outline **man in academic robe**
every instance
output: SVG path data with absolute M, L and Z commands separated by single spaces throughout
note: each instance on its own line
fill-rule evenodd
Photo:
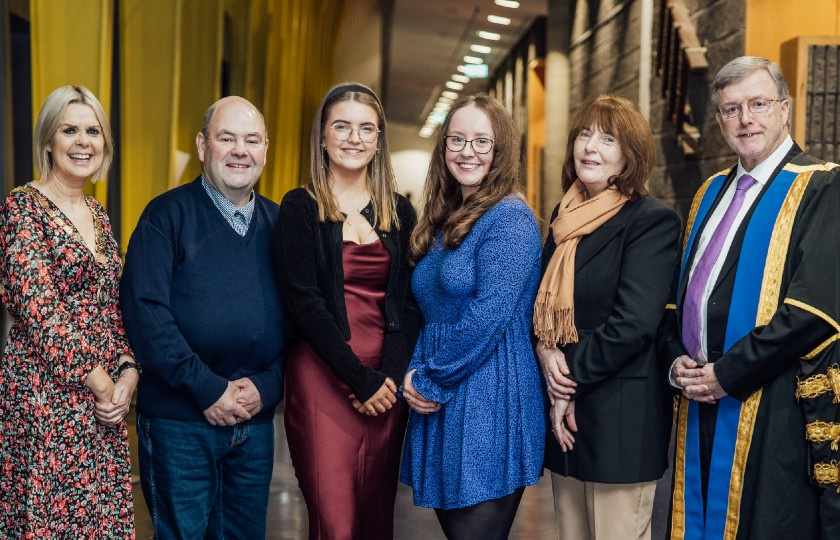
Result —
M 687 224 L 681 268 L 675 281 L 674 302 L 667 311 L 658 345 L 672 385 L 680 392 L 670 528 L 670 538 L 720 539 L 840 538 L 840 494 L 838 490 L 840 427 L 840 235 L 840 165 L 824 162 L 802 152 L 788 134 L 791 105 L 787 85 L 778 65 L 760 57 L 739 57 L 722 68 L 713 82 L 712 99 L 721 133 L 738 158 L 738 164 L 707 179 L 694 198 Z

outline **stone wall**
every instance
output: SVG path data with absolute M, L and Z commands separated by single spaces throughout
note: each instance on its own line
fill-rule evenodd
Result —
M 709 97 L 709 88 L 716 72 L 728 61 L 741 54 L 744 49 L 744 28 L 745 0 L 685 0 L 701 44 L 707 48 L 707 56 L 710 66 L 707 73 L 690 81 L 689 97 L 694 113 L 694 122 L 701 132 L 701 148 L 697 159 L 685 159 L 677 144 L 675 127 L 663 113 L 662 82 L 655 72 L 651 82 L 651 113 L 650 122 L 657 144 L 657 161 L 650 180 L 651 191 L 678 211 L 685 220 L 694 194 L 704 179 L 736 161 L 720 135 Z M 571 65 L 571 102 L 573 115 L 584 101 L 603 93 L 614 93 L 638 102 L 640 49 L 639 36 L 641 0 L 577 0 L 570 53 Z M 661 3 L 655 0 L 654 21 L 653 63 L 655 70 Z
M 701 147 L 697 159 L 686 159 L 676 144 L 675 127 L 663 113 L 666 103 L 661 97 L 662 78 L 654 76 L 652 83 L 651 125 L 657 142 L 657 162 L 651 178 L 651 190 L 677 210 L 685 220 L 694 194 L 706 178 L 734 164 L 737 160 L 721 136 L 710 98 L 710 88 L 717 71 L 730 60 L 744 53 L 744 38 L 745 0 L 685 0 L 701 44 L 707 48 L 708 72 L 703 76 L 698 76 L 690 81 L 689 98 L 692 108 L 694 124 L 701 130 Z M 659 9 L 657 5 L 655 32 L 659 32 Z

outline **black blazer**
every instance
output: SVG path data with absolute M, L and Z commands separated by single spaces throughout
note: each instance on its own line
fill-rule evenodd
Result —
M 616 215 L 592 233 L 581 239 L 575 254 L 574 315 L 580 341 L 563 347 L 572 377 L 578 384 L 574 399 L 578 430 L 573 450 L 564 454 L 551 432 L 547 434 L 545 466 L 554 472 L 584 481 L 607 483 L 634 483 L 658 480 L 667 468 L 667 456 L 672 420 L 672 397 L 663 378 L 664 371 L 657 362 L 655 339 L 667 302 L 671 280 L 677 264 L 680 224 L 677 214 L 654 197 L 649 196 L 627 203 Z M 543 251 L 543 272 L 556 247 L 550 231 Z M 559 204 L 551 219 L 556 217 Z
M 408 260 L 409 237 L 416 222 L 415 212 L 407 199 L 398 194 L 397 209 L 400 227 L 392 226 L 390 232 L 374 229 L 391 256 L 391 265 L 385 299 L 385 334 L 380 372 L 363 365 L 346 342 L 351 338 L 344 297 L 344 278 L 342 254 L 343 236 L 341 222 L 318 220 L 317 203 L 303 186 L 288 192 L 282 201 L 272 240 L 272 258 L 279 282 L 281 292 L 291 320 L 290 339 L 307 341 L 321 358 L 328 364 L 339 379 L 347 384 L 361 402 L 367 401 L 384 383 L 387 376 L 400 385 L 414 349 L 419 332 L 421 315 L 410 289 L 412 269 Z M 373 212 L 370 204 L 361 213 L 373 224 Z

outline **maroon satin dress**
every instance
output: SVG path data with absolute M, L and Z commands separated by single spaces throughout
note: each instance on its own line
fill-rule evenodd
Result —
M 353 408 L 348 397 L 352 392 L 346 384 L 338 380 L 329 367 L 306 342 L 298 342 L 286 358 L 284 418 L 291 459 L 308 508 L 310 539 L 338 540 L 343 539 L 391 539 L 393 535 L 393 516 L 401 452 L 407 417 L 407 407 L 401 399 L 386 413 L 374 417 L 361 414 Z M 345 240 L 343 247 L 344 287 L 346 307 L 351 333 L 349 344 L 363 364 L 379 369 L 385 332 L 384 299 L 389 275 L 390 255 L 381 241 L 359 245 Z

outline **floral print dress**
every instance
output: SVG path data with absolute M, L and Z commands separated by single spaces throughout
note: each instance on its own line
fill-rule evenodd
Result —
M 85 196 L 96 228 L 96 255 L 92 253 L 67 217 L 32 185 L 12 190 L 0 210 L 0 272 L 3 302 L 14 319 L 0 364 L 0 538 L 134 538 L 127 425 L 123 420 L 115 429 L 99 424 L 94 415 L 94 394 L 83 385 L 86 375 L 99 363 L 108 373 L 114 373 L 120 353 L 131 354 L 124 335 L 117 297 L 121 261 L 105 210 L 94 198 Z

